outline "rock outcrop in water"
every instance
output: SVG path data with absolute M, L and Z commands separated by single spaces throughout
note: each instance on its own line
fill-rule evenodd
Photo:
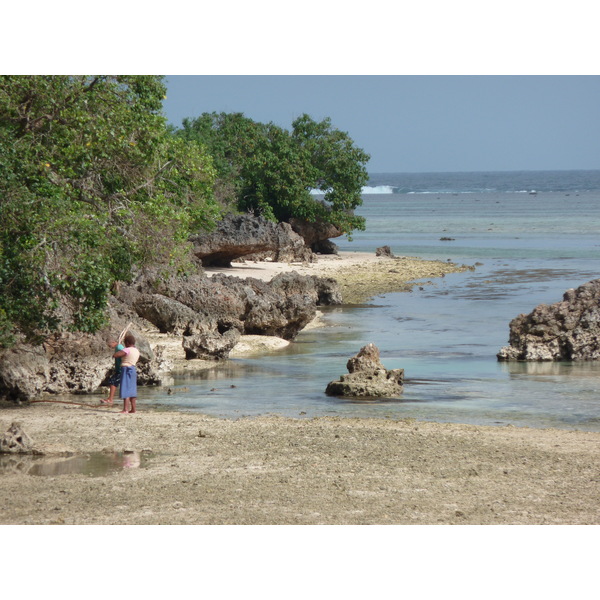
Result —
M 207 334 L 221 336 L 234 328 L 241 334 L 274 335 L 291 340 L 316 316 L 316 306 L 341 303 L 341 297 L 335 280 L 313 276 L 304 276 L 291 272 L 278 275 L 268 282 L 252 278 L 243 279 L 218 273 L 210 278 L 200 274 L 183 277 L 173 276 L 165 278 L 158 273 L 146 274 L 131 285 L 121 287 L 114 299 L 114 305 L 121 311 L 133 310 L 138 316 L 153 324 L 163 333 L 172 333 L 184 336 Z
M 529 315 L 521 314 L 510 322 L 509 346 L 502 348 L 497 356 L 500 361 L 520 360 L 527 361 L 569 361 L 596 360 L 600 358 L 600 278 L 585 284 L 576 289 L 567 290 L 561 301 L 551 305 L 540 304 Z
M 376 256 L 379 257 L 381 256 L 391 258 L 395 258 L 395 257 L 389 245 L 385 245 L 376 249 Z
M 403 391 L 404 369 L 387 370 L 381 363 L 379 350 L 374 344 L 369 343 L 360 350 L 355 356 L 348 360 L 347 367 L 349 374 L 341 376 L 339 380 L 333 381 L 327 385 L 326 394 L 334 396 L 368 398 L 377 397 L 398 397 Z

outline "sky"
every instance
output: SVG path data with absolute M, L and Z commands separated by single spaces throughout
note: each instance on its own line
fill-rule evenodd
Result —
M 371 155 L 368 172 L 432 172 L 600 169 L 600 76 L 554 75 L 484 76 L 434 75 L 335 75 L 331 76 L 291 75 L 215 75 L 203 76 L 167 76 L 167 98 L 164 104 L 165 115 L 172 124 L 180 126 L 183 118 L 199 116 L 203 112 L 241 112 L 255 121 L 270 122 L 289 129 L 294 119 L 305 112 L 318 121 L 329 116 L 334 127 L 347 132 L 357 145 Z

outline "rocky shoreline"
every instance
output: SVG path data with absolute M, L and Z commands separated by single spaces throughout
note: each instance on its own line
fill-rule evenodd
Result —
M 40 403 L 21 406 L 5 401 L 0 409 L 0 436 L 16 422 L 32 444 L 31 454 L 0 454 L 0 524 L 589 524 L 598 524 L 600 441 L 599 433 L 508 427 L 493 427 L 396 420 L 337 418 L 294 419 L 269 416 L 231 420 L 184 412 L 167 412 L 141 406 L 137 415 L 122 415 L 116 410 L 95 406 L 80 395 L 81 405 Z M 295 269 L 301 274 L 335 277 L 341 287 L 351 289 L 356 278 L 368 272 L 370 284 L 356 298 L 382 293 L 389 286 L 417 285 L 414 281 L 468 268 L 416 259 L 366 256 L 350 252 L 308 264 L 245 261 L 235 264 L 226 272 L 267 282 L 279 273 Z M 180 336 L 150 327 L 143 333 L 148 343 L 174 370 L 210 368 L 215 362 L 186 358 Z M 265 336 L 241 336 L 231 352 L 261 352 L 269 345 L 290 344 L 282 338 Z M 405 267 L 403 281 L 393 272 L 400 263 Z M 223 271 L 207 269 L 208 277 L 221 277 Z M 91 472 L 83 467 L 95 463 Z
M 96 334 L 75 334 L 65 332 L 49 336 L 39 345 L 21 343 L 0 353 L 0 396 L 18 402 L 59 394 L 90 394 L 101 391 L 111 373 L 112 361 L 106 342 L 108 338 L 115 338 L 127 325 L 137 338 L 141 356 L 138 366 L 138 382 L 142 385 L 170 385 L 173 372 L 205 369 L 228 357 L 259 353 L 286 345 L 302 330 L 318 323 L 320 305 L 363 302 L 370 296 L 387 291 L 410 289 L 413 280 L 438 276 L 468 268 L 449 263 L 408 258 L 379 257 L 357 253 L 348 253 L 343 255 L 325 255 L 312 262 L 282 262 L 271 260 L 239 260 L 230 267 L 207 267 L 187 276 L 166 275 L 158 270 L 142 273 L 131 283 L 117 285 L 109 301 L 110 324 Z
M 409 290 L 416 285 L 432 285 L 431 279 L 443 277 L 447 274 L 469 270 L 474 267 L 447 262 L 426 260 L 415 257 L 379 257 L 365 252 L 341 252 L 333 255 L 320 255 L 315 262 L 289 262 L 245 260 L 233 263 L 230 268 L 209 267 L 204 270 L 209 277 L 225 275 L 242 279 L 251 278 L 266 282 L 271 281 L 275 276 L 291 272 L 301 275 L 334 280 L 339 288 L 342 304 L 360 304 L 379 294 Z M 181 346 L 181 337 L 152 330 L 144 334 L 154 348 L 163 347 L 162 352 L 172 365 L 172 370 L 179 372 L 214 367 L 214 361 L 187 360 Z M 228 356 L 235 357 L 253 355 L 286 347 L 290 342 L 279 336 L 257 335 L 242 335 Z M 317 309 L 312 319 L 302 329 L 314 328 L 321 326 L 321 312 Z
M 340 256 L 337 247 L 329 238 L 342 235 L 342 231 L 333 226 L 293 219 L 291 223 L 274 223 L 261 216 L 230 213 L 223 216 L 213 231 L 203 231 L 189 237 L 186 248 L 188 261 L 185 271 L 174 270 L 170 264 L 160 261 L 133 272 L 130 279 L 113 283 L 106 307 L 106 326 L 95 333 L 71 333 L 76 310 L 66 299 L 59 300 L 53 314 L 62 327 L 50 333 L 39 332 L 39 339 L 35 340 L 17 332 L 12 346 L 0 349 L 0 398 L 20 402 L 58 394 L 91 394 L 108 384 L 113 362 L 107 344 L 127 328 L 135 337 L 141 354 L 137 367 L 139 385 L 168 385 L 173 371 L 204 368 L 204 363 L 227 359 L 231 353 L 252 353 L 288 343 L 317 318 L 319 306 L 359 303 L 376 294 L 410 289 L 412 281 L 470 268 L 449 263 L 394 256 L 388 246 L 380 249 L 373 255 Z

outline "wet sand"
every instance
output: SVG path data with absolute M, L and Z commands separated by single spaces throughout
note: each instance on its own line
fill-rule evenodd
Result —
M 79 396 L 72 399 L 90 406 L 38 403 L 21 407 L 6 404 L 0 407 L 0 435 L 16 421 L 33 440 L 37 455 L 0 456 L 0 524 L 527 524 L 598 524 L 600 493 L 600 433 L 431 423 L 417 421 L 343 418 L 290 419 L 273 416 L 224 420 L 193 413 L 159 411 L 140 404 L 136 415 L 121 415 L 119 409 L 94 406 L 91 397 Z M 361 295 L 382 293 L 386 286 L 410 285 L 412 280 L 438 276 L 464 267 L 415 259 L 383 259 L 358 255 L 320 260 L 316 265 L 244 264 L 226 272 L 242 276 L 272 277 L 274 273 L 291 268 L 314 274 L 335 276 L 346 289 L 360 288 Z M 111 472 L 58 474 L 58 463 L 97 453 L 130 457 Z M 43 464 L 52 475 L 33 475 Z
M 194 414 L 152 411 L 142 406 L 136 415 L 122 415 L 115 409 L 39 403 L 28 407 L 2 409 L 0 423 L 3 432 L 14 421 L 20 422 L 42 456 L 3 457 L 0 463 L 0 524 L 523 524 L 597 524 L 600 498 L 600 434 L 583 432 L 366 419 L 321 418 L 302 420 L 271 416 L 225 420 Z M 97 476 L 86 473 L 32 475 L 27 472 L 39 464 L 54 465 L 88 453 L 132 456 L 128 465 Z

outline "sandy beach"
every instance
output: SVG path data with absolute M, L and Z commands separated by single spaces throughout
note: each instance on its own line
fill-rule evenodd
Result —
M 210 276 L 215 273 L 224 273 L 238 277 L 251 277 L 268 281 L 278 274 L 292 270 L 301 274 L 335 278 L 339 283 L 345 304 L 363 302 L 375 295 L 397 291 L 407 291 L 416 284 L 414 280 L 426 280 L 418 285 L 427 285 L 433 283 L 428 278 L 437 278 L 449 273 L 465 271 L 474 267 L 447 262 L 426 260 L 415 257 L 399 256 L 395 257 L 377 256 L 371 253 L 346 251 L 335 255 L 320 255 L 316 263 L 286 263 L 246 261 L 234 264 L 231 269 L 217 269 L 207 268 L 206 273 Z
M 284 418 L 271 415 L 233 420 L 218 419 L 194 413 L 157 411 L 140 404 L 136 415 L 121 415 L 118 409 L 95 406 L 96 398 L 79 396 L 72 399 L 82 404 L 35 403 L 29 406 L 1 405 L 0 410 L 0 435 L 16 421 L 32 439 L 36 455 L 0 455 L 0 524 L 511 524 L 597 524 L 600 495 L 600 434 L 574 431 L 429 423 L 406 420 L 319 418 Z M 349 298 L 365 298 L 468 267 L 409 258 L 384 258 L 347 253 L 339 257 L 321 257 L 316 264 L 241 263 L 226 272 L 234 276 L 268 278 L 291 267 L 302 273 L 336 277 Z

